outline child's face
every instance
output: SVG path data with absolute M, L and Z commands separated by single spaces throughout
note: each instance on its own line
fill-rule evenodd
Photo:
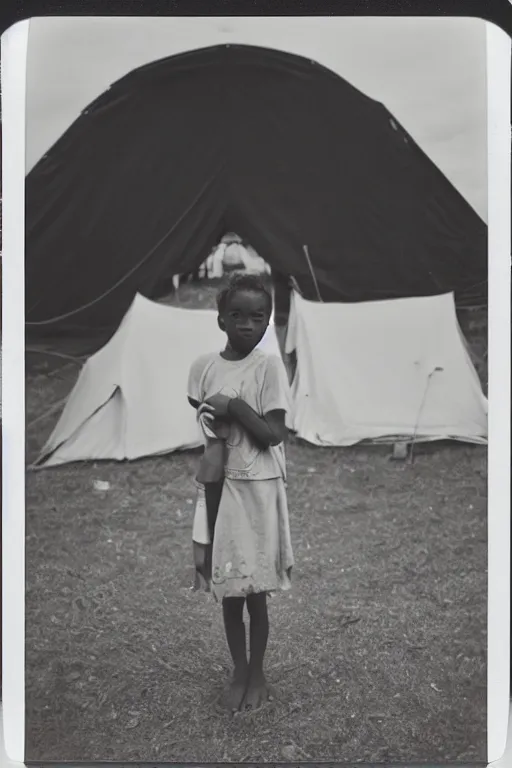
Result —
M 223 313 L 219 317 L 219 325 L 226 333 L 231 347 L 237 351 L 246 354 L 252 351 L 262 339 L 268 326 L 270 318 L 267 298 L 262 293 L 241 289 L 232 294 L 229 298 Z

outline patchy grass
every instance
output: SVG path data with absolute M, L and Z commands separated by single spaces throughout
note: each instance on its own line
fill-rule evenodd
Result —
M 389 462 L 389 448 L 317 449 L 292 440 L 289 446 L 289 497 L 296 562 L 293 592 L 270 601 L 271 635 L 268 653 L 268 675 L 278 698 L 259 713 L 232 718 L 216 705 L 230 672 L 219 607 L 208 596 L 192 592 L 191 534 L 196 456 L 186 453 L 128 463 L 82 464 L 27 475 L 27 760 L 212 761 L 336 761 L 397 762 L 486 761 L 486 565 L 487 551 L 486 451 L 482 448 L 439 444 L 418 448 L 414 465 Z M 30 355 L 27 368 L 27 419 L 29 423 L 67 394 L 77 375 L 72 364 Z M 27 436 L 28 459 L 32 461 L 56 420 L 57 413 L 33 425 Z M 95 491 L 95 480 L 109 481 L 109 491 Z M 186 305 L 188 286 L 180 291 L 182 303 Z

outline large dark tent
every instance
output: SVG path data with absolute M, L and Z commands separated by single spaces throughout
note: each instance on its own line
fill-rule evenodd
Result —
M 29 331 L 115 328 L 137 291 L 152 298 L 162 277 L 193 270 L 227 230 L 239 233 L 279 274 L 296 276 L 307 297 L 315 298 L 312 266 L 322 300 L 354 302 L 455 291 L 459 303 L 485 300 L 487 285 L 487 228 L 480 218 L 383 105 L 367 97 L 330 70 L 301 57 L 263 48 L 229 45 L 189 52 L 158 61 L 128 74 L 90 105 L 26 178 L 26 317 Z

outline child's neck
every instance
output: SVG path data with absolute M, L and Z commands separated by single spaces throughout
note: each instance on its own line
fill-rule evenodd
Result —
M 244 359 L 250 355 L 254 349 L 247 353 L 240 352 L 234 349 L 228 342 L 224 350 L 220 353 L 222 358 L 229 361 L 240 361 Z

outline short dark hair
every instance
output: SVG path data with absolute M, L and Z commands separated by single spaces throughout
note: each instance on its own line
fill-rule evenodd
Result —
M 247 291 L 257 293 L 264 295 L 267 302 L 269 317 L 272 313 L 273 305 L 273 301 L 271 292 L 261 277 L 255 274 L 239 273 L 233 273 L 230 277 L 226 285 L 217 293 L 217 305 L 219 314 L 222 314 L 225 310 L 229 300 L 237 291 Z

